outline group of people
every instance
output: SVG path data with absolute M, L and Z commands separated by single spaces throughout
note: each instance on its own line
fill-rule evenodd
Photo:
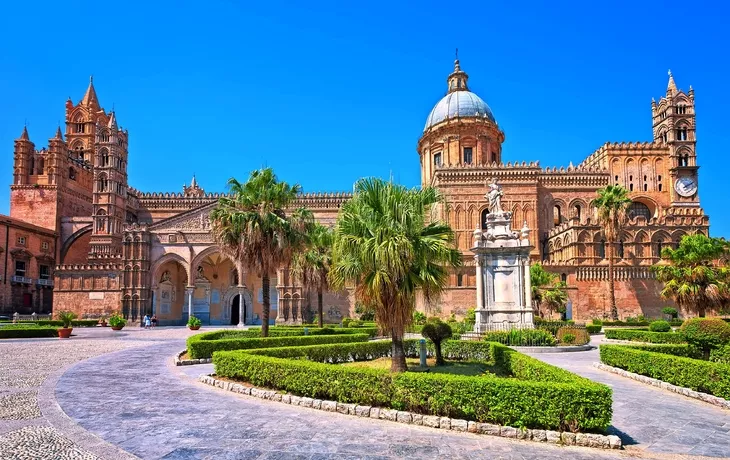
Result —
M 148 329 L 152 327 L 156 327 L 158 321 L 156 315 L 152 315 L 146 314 L 143 319 L 143 324 L 145 329 Z

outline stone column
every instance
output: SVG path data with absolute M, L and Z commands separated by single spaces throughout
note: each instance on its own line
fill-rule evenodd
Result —
M 244 312 L 245 314 L 244 305 L 244 298 L 245 288 L 240 281 L 240 275 L 239 278 L 238 292 L 239 298 L 239 322 L 237 325 L 238 328 L 243 328 L 245 323 Z
M 188 318 L 189 318 L 194 315 L 193 314 L 193 293 L 195 288 L 190 286 L 186 288 L 186 292 L 188 296 Z
M 475 269 L 476 277 L 476 291 L 477 305 L 477 309 L 482 309 L 485 307 L 484 302 L 483 292 L 484 288 L 483 269 L 482 263 L 480 255 L 474 255 L 476 267 Z

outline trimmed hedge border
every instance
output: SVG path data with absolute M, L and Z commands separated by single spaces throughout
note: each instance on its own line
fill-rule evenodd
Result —
M 5 327 L 0 327 L 0 339 L 31 338 L 37 338 L 58 337 L 58 332 L 57 328 L 48 326 L 32 327 L 19 327 L 7 326 Z
M 174 360 L 174 364 L 177 366 L 191 365 L 204 364 L 208 364 L 212 363 L 212 358 L 189 359 L 185 360 L 181 359 L 182 355 L 187 354 L 187 349 L 181 351 L 175 355 Z
M 215 351 L 272 348 L 325 344 L 352 342 L 366 342 L 369 338 L 369 334 L 356 334 L 350 333 L 338 335 L 285 336 L 281 337 L 253 338 L 225 338 L 213 339 L 209 337 L 218 337 L 217 333 L 221 331 L 217 331 L 210 333 L 204 333 L 189 337 L 186 343 L 188 352 L 191 359 L 211 358 Z
M 607 329 L 605 332 L 605 338 L 607 339 L 640 342 L 660 344 L 682 344 L 687 342 L 684 336 L 680 333 L 666 332 L 653 332 L 641 330 L 623 329 Z
M 454 431 L 475 433 L 536 442 L 544 442 L 561 445 L 589 447 L 607 449 L 621 449 L 622 441 L 618 436 L 587 433 L 577 433 L 535 429 L 525 429 L 508 426 L 437 416 L 364 405 L 359 405 L 292 395 L 221 380 L 211 375 L 201 375 L 198 380 L 203 383 L 226 391 L 306 408 L 349 415 Z
M 586 330 L 589 334 L 597 334 L 601 332 L 602 326 L 603 325 L 594 325 L 590 324 L 585 326 Z
M 215 352 L 213 358 L 217 375 L 249 382 L 253 385 L 287 391 L 309 397 L 335 399 L 343 403 L 389 407 L 395 410 L 413 410 L 426 415 L 465 418 L 478 422 L 486 422 L 546 429 L 564 429 L 592 431 L 603 431 L 611 424 L 612 404 L 610 388 L 517 352 L 497 343 L 466 341 L 445 341 L 442 346 L 444 357 L 486 361 L 509 372 L 513 378 L 490 376 L 475 377 L 426 373 L 408 373 L 392 374 L 386 370 L 332 365 L 344 362 L 370 360 L 390 355 L 391 342 L 385 341 Z M 418 340 L 404 340 L 407 356 L 418 356 Z
M 692 389 L 671 384 L 667 382 L 639 374 L 633 373 L 617 367 L 609 366 L 602 363 L 596 362 L 592 365 L 598 369 L 616 374 L 653 386 L 708 403 L 730 411 L 730 401 L 726 400 L 722 398 L 693 390 Z
M 648 345 L 641 347 L 634 347 L 630 345 L 600 345 L 600 360 L 604 364 L 665 382 L 680 387 L 730 400 L 730 365 L 717 363 L 671 354 L 672 350 L 664 346 L 655 348 Z

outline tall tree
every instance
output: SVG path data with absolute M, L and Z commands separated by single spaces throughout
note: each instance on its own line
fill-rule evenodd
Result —
M 262 337 L 268 336 L 270 309 L 270 275 L 280 267 L 289 263 L 293 254 L 302 244 L 301 229 L 307 225 L 301 221 L 311 214 L 299 209 L 289 215 L 286 211 L 292 204 L 300 190 L 300 185 L 292 185 L 279 181 L 270 167 L 251 172 L 248 180 L 244 184 L 233 178 L 228 180 L 229 196 L 221 197 L 210 215 L 213 234 L 217 244 L 223 253 L 234 260 L 242 267 L 249 269 L 261 277 L 263 302 L 262 323 Z
M 292 273 L 300 279 L 304 288 L 317 293 L 318 326 L 323 328 L 323 292 L 329 288 L 328 277 L 332 261 L 331 253 L 333 237 L 333 233 L 331 229 L 318 223 L 314 223 L 306 230 L 304 248 L 295 254 L 292 261 Z
M 535 263 L 530 266 L 531 297 L 534 305 L 538 306 L 538 313 L 542 317 L 542 312 L 539 307 L 543 306 L 547 307 L 551 316 L 553 310 L 564 312 L 568 300 L 565 283 L 558 281 L 557 275 L 548 271 L 539 263 Z
M 382 331 L 391 333 L 392 339 L 392 372 L 401 372 L 407 370 L 403 345 L 403 338 L 406 326 L 411 323 L 418 290 L 427 302 L 438 298 L 447 284 L 449 268 L 461 266 L 461 255 L 454 247 L 454 234 L 448 224 L 432 218 L 432 212 L 443 199 L 435 188 L 411 189 L 378 179 L 360 179 L 355 185 L 353 198 L 343 205 L 335 228 L 330 283 L 336 289 L 354 284 L 357 299 L 367 305 L 372 305 L 375 311 L 375 319 Z
M 591 205 L 595 208 L 597 215 L 598 221 L 602 228 L 608 248 L 608 271 L 609 299 L 611 311 L 611 316 L 613 320 L 618 320 L 618 312 L 616 304 L 615 295 L 614 258 L 615 243 L 620 233 L 622 226 L 625 222 L 627 213 L 631 200 L 628 195 L 628 190 L 621 186 L 617 185 L 609 185 L 604 188 L 597 190 L 597 196 L 591 201 Z
M 660 294 L 664 297 L 673 299 L 680 307 L 698 315 L 704 317 L 708 307 L 723 306 L 727 304 L 730 299 L 730 270 L 720 261 L 728 256 L 730 249 L 729 243 L 723 239 L 708 237 L 702 234 L 683 236 L 677 249 L 665 248 L 662 252 L 662 262 L 652 267 L 659 281 L 664 283 L 664 287 Z

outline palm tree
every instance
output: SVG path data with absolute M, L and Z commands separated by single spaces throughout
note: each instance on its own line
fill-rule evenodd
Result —
M 683 236 L 677 249 L 665 248 L 662 253 L 663 262 L 652 267 L 659 281 L 664 283 L 664 289 L 660 292 L 663 297 L 673 299 L 680 307 L 691 311 L 701 317 L 705 316 L 707 307 L 726 305 L 730 297 L 730 269 L 717 262 L 727 256 L 730 251 L 730 246 L 727 241 L 717 238 L 711 238 L 701 234 Z
M 530 266 L 531 297 L 534 305 L 538 306 L 538 314 L 539 312 L 539 306 L 543 305 L 547 307 L 550 313 L 554 310 L 562 312 L 567 304 L 567 295 L 565 291 L 566 287 L 565 283 L 558 281 L 556 274 L 547 271 L 540 263 L 535 263 Z
M 237 266 L 248 268 L 261 277 L 263 302 L 262 323 L 262 337 L 268 336 L 270 309 L 270 274 L 280 267 L 289 263 L 293 254 L 302 244 L 301 229 L 307 225 L 301 222 L 309 213 L 299 209 L 289 216 L 285 211 L 293 202 L 300 191 L 300 186 L 278 181 L 271 168 L 260 169 L 252 171 L 247 182 L 242 183 L 234 178 L 229 179 L 228 184 L 230 192 L 229 196 L 221 197 L 210 215 L 213 235 L 222 253 L 237 262 Z
M 609 185 L 604 188 L 597 190 L 597 197 L 592 200 L 591 205 L 596 209 L 599 224 L 603 227 L 603 231 L 608 245 L 608 268 L 609 298 L 611 310 L 611 316 L 613 320 L 618 320 L 618 312 L 615 299 L 614 276 L 614 244 L 626 219 L 626 214 L 631 201 L 628 195 L 628 190 L 621 186 L 617 185 Z
M 317 291 L 317 307 L 319 328 L 323 327 L 323 292 L 329 288 L 328 275 L 332 261 L 331 253 L 333 234 L 331 229 L 318 223 L 314 223 L 307 229 L 305 247 L 294 255 L 292 262 L 292 273 L 300 279 L 304 288 L 309 291 Z
M 335 227 L 330 284 L 337 290 L 353 284 L 357 300 L 374 308 L 376 321 L 383 332 L 390 332 L 392 339 L 392 372 L 401 372 L 407 370 L 403 345 L 403 338 L 406 326 L 411 322 L 418 291 L 427 302 L 438 298 L 447 284 L 450 267 L 461 266 L 461 255 L 454 247 L 454 234 L 449 225 L 432 217 L 431 212 L 443 199 L 435 188 L 411 189 L 378 179 L 369 178 L 356 182 L 352 199 L 343 205 Z

